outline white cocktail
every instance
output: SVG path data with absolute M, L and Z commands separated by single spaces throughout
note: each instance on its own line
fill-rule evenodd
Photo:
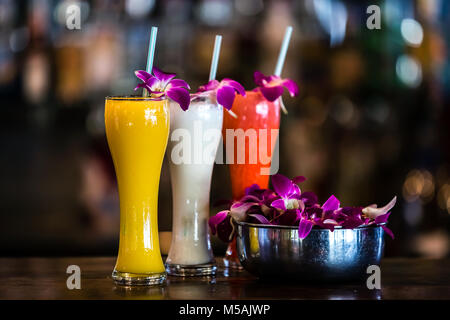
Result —
M 173 198 L 173 222 L 171 247 L 166 262 L 166 270 L 169 274 L 183 276 L 208 275 L 215 273 L 216 268 L 210 242 L 208 227 L 210 187 L 214 163 L 221 136 L 223 117 L 222 107 L 215 103 L 207 96 L 197 96 L 192 101 L 187 111 L 182 111 L 177 104 L 173 103 L 170 106 L 171 119 L 170 123 L 171 129 L 168 150 Z

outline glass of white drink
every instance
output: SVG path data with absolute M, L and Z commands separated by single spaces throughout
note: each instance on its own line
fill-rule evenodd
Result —
M 194 95 L 187 111 L 182 111 L 176 103 L 170 104 L 170 125 L 171 129 L 168 150 L 173 198 L 173 217 L 172 240 L 166 264 L 167 274 L 181 276 L 199 276 L 215 274 L 216 268 L 210 242 L 208 225 L 210 188 L 212 173 L 217 150 L 220 142 L 223 118 L 223 109 L 208 95 Z

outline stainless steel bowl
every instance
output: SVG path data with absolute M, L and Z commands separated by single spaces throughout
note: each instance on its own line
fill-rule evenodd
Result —
M 351 229 L 338 228 L 333 231 L 313 228 L 310 234 L 304 239 L 299 239 L 297 227 L 262 225 L 237 222 L 237 247 L 239 259 L 244 268 L 251 273 L 262 278 L 287 279 L 312 282 L 353 281 L 368 278 L 367 267 L 371 265 L 379 265 L 384 250 L 384 230 L 379 226 L 370 226 Z

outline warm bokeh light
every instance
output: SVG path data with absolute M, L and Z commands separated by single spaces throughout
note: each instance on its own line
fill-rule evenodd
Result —
M 427 202 L 431 201 L 434 196 L 435 186 L 434 179 L 430 172 L 426 170 L 420 170 L 414 169 L 408 173 L 403 185 L 403 197 L 409 202 L 416 201 L 419 197 L 423 202 Z
M 450 215 L 450 180 L 449 182 L 440 187 L 437 198 L 438 198 L 438 203 L 440 208 L 447 211 Z

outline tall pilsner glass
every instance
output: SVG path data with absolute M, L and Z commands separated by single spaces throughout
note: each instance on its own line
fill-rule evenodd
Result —
M 234 147 L 233 158 L 230 159 L 228 147 L 227 148 L 227 162 L 229 167 L 232 189 L 232 194 L 233 200 L 239 200 L 245 193 L 245 189 L 253 184 L 257 184 L 262 188 L 268 188 L 269 180 L 269 172 L 274 143 L 278 135 L 278 131 L 280 122 L 280 106 L 278 100 L 271 102 L 267 101 L 259 91 L 247 91 L 245 97 L 237 94 L 233 103 L 232 110 L 237 116 L 237 118 L 233 117 L 228 113 L 224 112 L 223 134 L 226 147 L 228 145 L 226 129 L 231 129 L 236 130 L 241 129 L 245 132 L 250 133 L 249 129 L 253 129 L 256 134 L 256 140 L 253 144 L 245 137 L 245 143 L 238 143 L 235 140 Z M 227 248 L 224 263 L 226 267 L 235 268 L 242 268 L 237 255 L 236 242 L 235 237 Z M 245 155 L 245 162 L 241 164 L 238 158 L 240 152 Z M 268 150 L 260 150 L 260 146 L 266 146 Z M 262 154 L 268 157 L 268 161 L 261 156 Z M 251 161 L 252 155 L 257 161 Z
M 166 270 L 170 275 L 187 276 L 193 276 L 210 275 L 215 273 L 216 268 L 210 242 L 208 225 L 210 188 L 214 162 L 221 135 L 223 116 L 222 107 L 211 101 L 209 97 L 200 96 L 193 99 L 187 111 L 182 111 L 176 103 L 170 103 L 171 121 L 171 136 L 168 149 L 173 197 L 173 218 L 172 241 L 166 264 Z
M 119 251 L 113 275 L 113 279 L 119 284 L 132 285 L 150 285 L 164 282 L 166 275 L 160 251 L 158 232 L 157 213 L 157 206 L 159 182 L 162 163 L 168 139 L 170 118 L 168 102 L 165 98 L 159 99 L 144 97 L 106 97 L 105 120 L 107 138 L 115 168 L 118 185 L 120 205 L 120 236 Z

